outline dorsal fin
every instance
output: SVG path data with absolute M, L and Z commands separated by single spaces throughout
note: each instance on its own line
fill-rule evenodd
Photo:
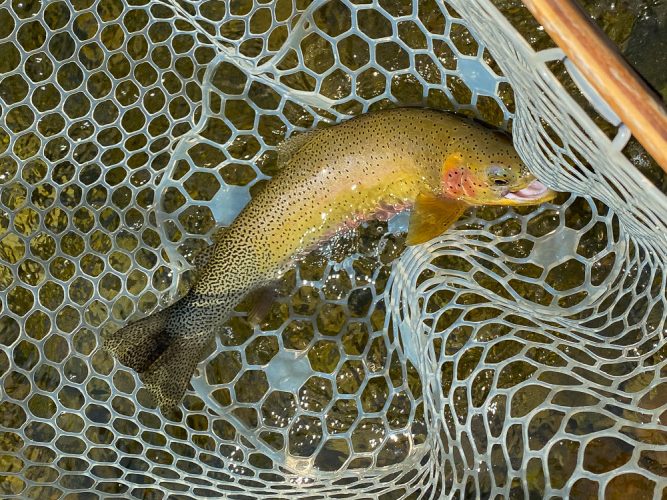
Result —
M 316 135 L 324 129 L 314 129 L 307 131 L 294 134 L 279 144 L 277 149 L 278 153 L 277 164 L 280 167 L 284 166 L 298 151 Z

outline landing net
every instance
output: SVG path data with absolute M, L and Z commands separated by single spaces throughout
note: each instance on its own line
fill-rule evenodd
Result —
M 667 484 L 667 349 L 665 341 L 667 198 L 624 157 L 628 131 L 606 107 L 572 81 L 578 77 L 558 48 L 530 45 L 488 0 L 352 1 L 81 0 L 43 1 L 0 1 L 0 344 L 0 495 L 4 498 L 385 498 L 608 496 L 633 494 L 660 499 Z M 181 407 L 165 414 L 156 409 L 135 373 L 116 362 L 102 347 L 103 334 L 171 302 L 188 289 L 193 254 L 209 243 L 215 227 L 229 224 L 263 182 L 276 172 L 276 145 L 292 133 L 394 105 L 419 105 L 458 111 L 513 130 L 517 148 L 541 180 L 564 193 L 551 204 L 525 209 L 476 208 L 438 240 L 404 250 L 404 218 L 369 224 L 310 255 L 282 279 L 280 296 L 262 325 L 250 326 L 243 303 L 199 369 Z

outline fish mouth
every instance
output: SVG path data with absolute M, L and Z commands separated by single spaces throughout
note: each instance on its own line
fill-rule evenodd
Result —
M 554 199 L 557 193 L 553 191 L 536 179 L 533 179 L 528 186 L 513 192 L 509 192 L 502 197 L 513 205 L 526 205 L 543 203 Z

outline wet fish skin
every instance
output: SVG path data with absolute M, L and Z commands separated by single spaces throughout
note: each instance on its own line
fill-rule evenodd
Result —
M 454 115 L 425 109 L 406 108 L 368 114 L 314 133 L 289 158 L 277 175 L 258 193 L 230 226 L 218 232 L 214 243 L 199 260 L 208 262 L 200 270 L 200 278 L 185 297 L 168 308 L 123 328 L 108 337 L 107 346 L 121 362 L 142 373 L 142 380 L 161 407 L 170 407 L 179 403 L 203 351 L 243 297 L 280 276 L 298 257 L 341 229 L 352 227 L 362 221 L 415 206 L 410 226 L 425 232 L 407 241 L 425 241 L 453 223 L 469 204 L 522 205 L 540 203 L 555 195 L 535 181 L 505 135 Z

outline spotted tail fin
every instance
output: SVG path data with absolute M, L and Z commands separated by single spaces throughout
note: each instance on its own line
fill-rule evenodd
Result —
M 165 331 L 165 326 L 169 317 L 171 308 L 166 308 L 140 320 L 125 326 L 105 336 L 104 341 L 104 347 L 114 355 L 122 364 L 131 368 L 139 373 L 144 372 L 164 351 L 169 343 L 169 336 Z
M 165 409 L 174 407 L 180 403 L 199 362 L 208 346 L 214 338 L 214 331 L 202 331 L 195 334 L 185 334 L 173 335 L 169 344 L 157 360 L 139 375 L 145 386 L 153 396 L 160 407 Z
M 190 380 L 205 349 L 214 336 L 213 331 L 202 331 L 192 328 L 185 328 L 176 321 L 170 321 L 175 316 L 183 318 L 183 314 L 176 314 L 181 305 L 180 301 L 165 309 L 124 327 L 106 336 L 104 346 L 123 364 L 138 372 L 146 388 L 152 395 L 159 406 L 166 409 L 178 405 L 182 399 Z

